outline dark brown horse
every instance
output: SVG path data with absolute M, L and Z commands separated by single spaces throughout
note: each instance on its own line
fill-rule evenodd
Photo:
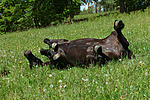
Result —
M 114 25 L 114 27 L 115 31 L 114 31 L 107 37 L 103 39 L 87 38 L 80 39 L 69 41 L 65 39 L 59 39 L 55 40 L 45 39 L 44 42 L 49 45 L 50 48 L 54 49 L 54 53 L 51 49 L 45 49 L 47 50 L 41 49 L 41 54 L 46 56 L 50 59 L 49 64 L 54 65 L 60 68 L 63 68 L 67 66 L 68 65 L 74 66 L 76 65 L 78 66 L 87 65 L 92 62 L 93 62 L 96 64 L 98 61 L 100 65 L 104 64 L 108 61 L 112 60 L 113 59 L 117 60 L 117 59 L 126 57 L 127 56 L 129 57 L 127 58 L 135 57 L 132 52 L 132 51 L 128 49 L 129 44 L 125 37 L 123 35 L 121 31 L 124 27 L 124 23 L 120 20 L 115 20 Z

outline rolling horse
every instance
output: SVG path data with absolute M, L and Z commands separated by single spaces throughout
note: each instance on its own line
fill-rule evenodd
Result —
M 30 50 L 26 50 L 24 53 L 25 57 L 29 60 L 31 70 L 34 65 L 47 65 L 48 64 L 53 65 L 59 68 L 66 68 L 68 65 L 73 66 L 83 66 L 88 65 L 93 62 L 95 64 L 97 64 L 97 62 L 100 66 L 105 64 L 109 61 L 113 60 L 119 60 L 117 59 L 128 57 L 130 60 L 132 57 L 135 58 L 132 51 L 128 49 L 129 43 L 125 37 L 123 35 L 121 31 L 124 27 L 125 26 L 122 20 L 115 20 L 114 25 L 114 27 L 115 31 L 111 32 L 111 34 L 107 37 L 103 39 L 87 38 L 78 39 L 70 41 L 69 41 L 65 39 L 55 39 L 57 40 L 44 39 L 44 43 L 45 43 L 49 45 L 49 49 L 42 49 L 40 50 L 41 54 L 46 56 L 48 57 L 50 61 L 45 63 L 41 63 L 39 64 L 39 58 L 35 57 Z M 32 57 L 28 57 L 28 55 L 32 55 Z M 52 47 L 53 51 L 51 49 Z M 34 62 L 33 60 L 34 57 Z M 35 62 L 34 64 L 32 63 Z

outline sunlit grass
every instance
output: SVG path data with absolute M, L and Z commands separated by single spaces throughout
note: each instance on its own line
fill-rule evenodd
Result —
M 150 17 L 150 12 L 140 13 L 142 12 L 137 12 L 135 13 L 127 14 L 111 15 L 97 18 L 92 21 L 75 23 L 72 25 L 61 25 L 38 29 L 29 29 L 28 31 L 11 33 L 4 35 L 0 35 L 0 71 L 9 70 L 10 74 L 6 75 L 0 75 L 0 99 L 50 99 L 73 99 L 77 100 L 78 99 L 82 100 L 89 99 L 104 100 L 113 99 L 117 100 L 120 99 L 124 99 L 128 100 L 135 99 L 147 100 L 150 99 L 150 54 L 149 50 L 150 46 Z M 85 68 L 75 67 L 63 70 L 54 69 L 50 70 L 49 66 L 40 67 L 30 70 L 29 65 L 27 60 L 23 54 L 26 49 L 30 50 L 38 57 L 45 61 L 48 59 L 40 54 L 39 50 L 42 48 L 48 49 L 48 45 L 44 44 L 43 40 L 46 38 L 54 39 L 63 38 L 71 40 L 82 38 L 104 38 L 108 36 L 113 30 L 113 24 L 116 19 L 121 19 L 125 23 L 125 27 L 123 31 L 124 36 L 126 37 L 130 44 L 129 48 L 135 53 L 136 59 L 128 60 L 130 59 L 125 59 L 121 62 L 117 61 L 117 62 L 112 61 L 112 62 L 102 67 L 90 65 L 89 67 Z M 76 17 L 80 18 L 79 16 Z

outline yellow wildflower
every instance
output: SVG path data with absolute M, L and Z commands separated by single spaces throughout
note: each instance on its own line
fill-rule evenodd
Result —
M 22 63 L 22 61 L 19 62 Z

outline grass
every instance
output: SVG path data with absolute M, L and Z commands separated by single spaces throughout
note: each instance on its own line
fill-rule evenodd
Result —
M 149 50 L 150 46 L 150 17 L 150 11 L 143 12 L 138 12 L 127 14 L 112 15 L 100 17 L 90 21 L 79 22 L 72 25 L 67 24 L 49 27 L 38 29 L 30 29 L 27 31 L 10 33 L 5 35 L 0 35 L 0 69 L 1 73 L 0 78 L 0 100 L 9 99 L 29 99 L 33 100 L 38 99 L 56 99 L 54 100 L 63 99 L 75 100 L 79 99 L 81 100 L 92 99 L 103 100 L 114 99 L 116 100 L 121 99 L 125 99 L 129 100 L 133 99 L 138 100 L 136 99 L 146 100 L 150 99 L 150 54 Z M 27 60 L 23 54 L 26 49 L 30 50 L 38 57 L 45 61 L 48 59 L 41 55 L 39 51 L 42 48 L 48 48 L 48 45 L 44 44 L 43 40 L 46 38 L 54 39 L 63 38 L 70 40 L 81 38 L 89 38 L 87 37 L 96 38 L 104 38 L 110 34 L 113 30 L 113 24 L 116 19 L 121 19 L 125 23 L 125 27 L 123 31 L 124 36 L 126 37 L 130 44 L 129 48 L 135 53 L 136 59 L 125 59 L 120 62 L 112 62 L 106 65 L 101 68 L 98 66 L 93 66 L 92 64 L 87 68 L 75 67 L 63 70 L 54 69 L 50 70 L 49 66 L 39 67 L 32 70 L 29 69 L 29 65 Z M 6 75 L 2 72 L 8 71 L 9 70 L 10 74 Z M 81 14 L 81 19 L 83 16 Z M 79 16 L 76 17 L 79 18 Z

